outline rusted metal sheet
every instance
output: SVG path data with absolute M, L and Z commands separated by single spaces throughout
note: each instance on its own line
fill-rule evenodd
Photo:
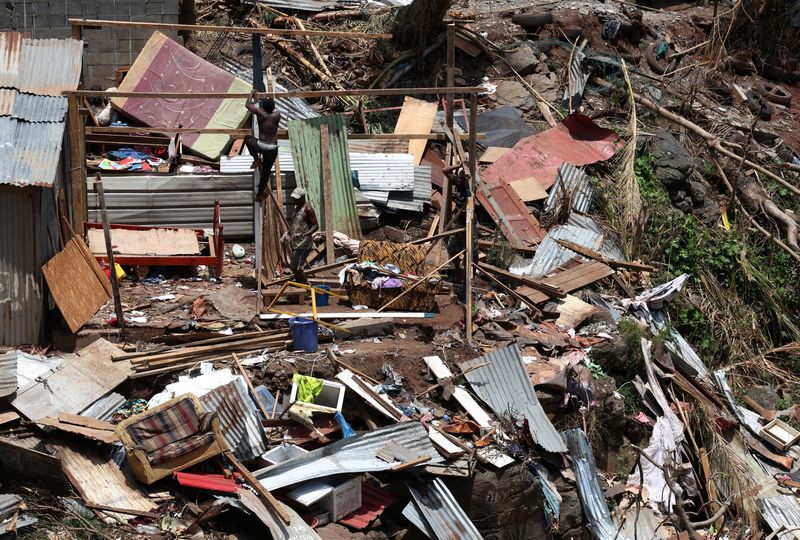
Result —
M 545 190 L 553 184 L 563 163 L 574 165 L 584 165 L 608 159 L 614 155 L 621 141 L 613 131 L 599 127 L 586 116 L 578 114 L 569 115 L 560 125 L 536 135 L 523 139 L 491 165 L 483 172 L 482 179 L 485 185 L 479 187 L 477 194 L 478 200 L 496 222 L 510 242 L 523 247 L 538 244 L 544 236 L 544 232 L 518 195 L 508 183 L 514 181 L 533 177 Z
M 564 162 L 575 166 L 586 165 L 611 158 L 622 143 L 614 131 L 599 127 L 586 115 L 574 114 L 567 117 L 557 126 L 536 135 L 523 139 L 484 171 L 483 178 L 490 185 L 501 181 L 508 182 L 525 178 L 535 178 L 546 189 L 552 185 L 556 178 L 558 170 Z
M 80 79 L 82 64 L 83 41 L 71 39 L 33 39 L 23 38 L 21 46 L 19 62 L 18 80 L 14 87 L 25 93 L 49 96 L 60 96 L 63 91 L 76 89 Z
M 21 45 L 23 38 L 23 34 L 16 32 L 2 32 L 0 35 L 0 87 L 5 88 L 12 88 L 16 87 L 18 76 L 20 53 Z

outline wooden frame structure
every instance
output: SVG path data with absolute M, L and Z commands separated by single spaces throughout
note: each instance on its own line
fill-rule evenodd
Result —
M 259 92 L 257 97 L 288 98 L 320 98 L 325 97 L 435 95 L 446 96 L 448 134 L 436 134 L 402 135 L 397 139 L 426 138 L 433 139 L 453 137 L 452 102 L 455 95 L 470 96 L 470 107 L 468 139 L 468 164 L 459 156 L 462 165 L 468 167 L 470 189 L 466 207 L 466 239 L 465 264 L 466 312 L 465 316 L 467 338 L 471 341 L 473 333 L 472 316 L 472 289 L 474 240 L 473 236 L 474 204 L 477 176 L 477 135 L 476 131 L 477 113 L 477 95 L 486 89 L 479 87 L 453 87 L 454 64 L 454 53 L 449 52 L 454 46 L 455 26 L 451 24 L 448 28 L 448 86 L 444 88 L 401 88 L 271 92 Z M 81 127 L 79 99 L 92 96 L 109 97 L 130 97 L 167 99 L 171 98 L 190 99 L 247 98 L 250 94 L 114 92 L 78 90 L 62 92 L 68 99 L 69 106 L 68 123 L 70 139 L 71 181 L 73 192 L 73 228 L 82 231 L 86 213 L 85 138 L 85 126 Z M 392 34 L 373 34 L 354 32 L 345 32 L 176 24 L 78 19 L 69 19 L 73 37 L 81 39 L 82 28 L 94 28 L 107 27 L 137 29 L 198 31 L 271 35 L 332 37 L 370 39 L 392 39 Z M 175 134 L 176 128 L 144 128 L 139 131 L 171 130 Z M 440 219 L 443 229 L 448 224 L 446 220 Z M 454 137 L 460 150 L 460 137 Z M 450 189 L 448 181 L 444 189 Z M 209 131 L 191 130 L 202 133 Z

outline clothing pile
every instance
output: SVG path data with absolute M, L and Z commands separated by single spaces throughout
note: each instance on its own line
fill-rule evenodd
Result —
M 398 266 L 388 263 L 382 266 L 372 262 L 363 262 L 346 265 L 339 274 L 340 284 L 348 283 L 354 286 L 360 286 L 364 284 L 369 284 L 373 290 L 382 289 L 391 289 L 403 287 L 403 280 L 400 276 L 416 278 L 415 274 L 404 274 Z
M 164 160 L 152 154 L 125 147 L 120 149 L 107 152 L 107 157 L 98 164 L 98 168 L 104 170 L 117 170 L 140 171 L 146 172 L 155 170 Z

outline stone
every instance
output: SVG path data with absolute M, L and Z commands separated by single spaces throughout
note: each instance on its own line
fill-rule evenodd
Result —
M 534 477 L 522 463 L 515 463 L 501 470 L 481 467 L 476 468 L 470 499 L 468 515 L 484 538 L 540 539 L 546 537 L 546 526 L 543 507 L 544 496 L 538 478 Z
M 529 111 L 536 107 L 535 99 L 531 95 L 527 88 L 521 82 L 514 80 L 505 80 L 497 82 L 497 89 L 494 95 L 495 99 L 499 105 L 507 105 L 525 111 Z
M 694 163 L 692 157 L 685 148 L 681 146 L 671 133 L 663 129 L 658 129 L 650 142 L 650 152 L 655 160 L 655 175 L 669 190 L 672 186 L 677 187 L 685 185 L 694 168 Z
M 767 410 L 777 410 L 779 402 L 781 398 L 774 388 L 767 386 L 754 386 L 756 387 L 749 388 L 746 393 L 752 399 Z
M 532 86 L 545 100 L 552 103 L 558 101 L 560 96 L 559 87 L 559 83 L 555 75 L 551 73 L 535 73 L 525 78 L 526 82 Z
M 559 529 L 557 538 L 569 539 L 570 538 L 583 538 L 582 532 L 584 529 L 584 517 L 579 496 L 575 485 L 568 482 L 561 478 L 557 478 L 554 482 L 556 489 L 562 498 L 560 509 Z
M 506 59 L 512 68 L 518 72 L 522 77 L 536 72 L 540 69 L 540 62 L 535 51 L 531 45 L 524 43 L 513 52 L 507 55 Z
M 354 319 L 348 320 L 338 325 L 339 328 L 335 329 L 335 336 L 339 339 L 353 340 L 390 335 L 395 333 L 395 322 L 391 319 L 362 318 L 364 319 Z

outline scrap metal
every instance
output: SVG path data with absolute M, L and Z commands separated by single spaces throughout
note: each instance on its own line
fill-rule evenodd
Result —
M 528 420 L 531 434 L 535 442 L 550 452 L 566 452 L 567 448 L 560 436 L 546 415 L 539 402 L 529 376 L 523 365 L 520 350 L 516 345 L 512 345 L 460 364 L 461 369 L 473 390 L 492 410 L 499 417 L 509 414 L 521 416 Z

